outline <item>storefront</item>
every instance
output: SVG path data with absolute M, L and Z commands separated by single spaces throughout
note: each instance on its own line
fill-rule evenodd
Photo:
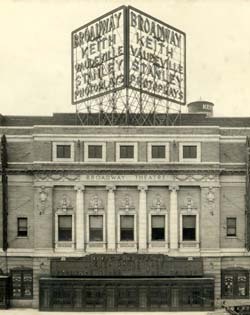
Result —
M 213 310 L 214 306 L 214 278 L 202 277 L 202 263 L 201 259 L 192 259 L 194 260 L 172 258 L 162 255 L 147 255 L 133 254 L 103 255 L 93 254 L 80 259 L 54 260 L 51 261 L 51 276 L 40 278 L 40 294 L 39 299 L 41 311 L 121 311 L 190 311 Z

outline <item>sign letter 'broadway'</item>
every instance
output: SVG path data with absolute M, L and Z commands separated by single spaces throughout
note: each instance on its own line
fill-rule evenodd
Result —
M 72 103 L 74 104 L 88 100 L 124 88 L 130 88 L 152 96 L 164 99 L 181 104 L 185 105 L 185 86 L 186 82 L 185 78 L 186 74 L 185 63 L 185 34 L 174 28 L 132 7 L 127 7 L 123 6 L 110 12 L 88 24 L 72 32 Z

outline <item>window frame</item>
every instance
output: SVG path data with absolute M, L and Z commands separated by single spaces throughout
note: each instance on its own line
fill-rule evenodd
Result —
M 17 217 L 17 238 L 28 238 L 29 235 L 28 230 L 29 230 L 28 227 L 28 217 Z M 19 227 L 20 229 L 19 220 L 21 220 L 24 219 L 26 220 L 26 233 L 28 233 L 24 236 L 25 235 L 19 235 L 19 230 L 20 232 Z
M 72 242 L 73 236 L 73 228 L 72 215 L 70 214 L 64 213 L 66 214 L 59 214 L 57 218 L 58 218 L 58 242 Z M 69 240 L 63 240 L 59 239 L 60 237 L 60 224 L 59 224 L 61 216 L 62 217 L 71 217 L 71 239 Z
M 52 159 L 55 162 L 74 162 L 74 142 L 67 141 L 63 141 L 61 142 L 53 142 Z M 70 147 L 70 158 L 58 158 L 57 155 L 57 146 L 59 146 L 60 145 L 69 145 Z
M 96 213 L 98 214 L 89 214 L 88 217 L 88 242 L 91 243 L 103 243 L 104 241 L 104 215 L 102 214 Z M 91 217 L 102 217 L 102 240 L 96 241 L 98 240 L 91 240 L 91 230 L 90 221 Z
M 240 269 L 234 268 L 236 269 L 231 268 L 233 269 L 222 269 L 221 272 L 221 297 L 225 299 L 248 299 L 249 297 L 249 271 L 245 269 Z M 233 282 L 232 291 L 233 291 L 232 295 L 226 295 L 225 292 L 224 280 L 226 276 L 232 276 L 233 278 Z M 246 291 L 246 295 L 240 295 L 236 293 L 239 292 L 239 284 L 238 277 L 240 276 L 245 276 L 246 278 L 245 284 Z
M 135 230 L 134 217 L 135 216 L 127 214 L 129 215 L 120 215 L 120 241 L 123 242 L 134 242 L 135 238 Z M 121 224 L 122 218 L 127 218 L 129 217 L 133 219 L 132 222 L 133 224 L 132 228 L 126 228 L 128 229 L 122 228 Z M 123 230 L 129 231 L 127 230 L 132 231 L 132 234 L 133 238 L 131 239 L 122 239 L 122 230 L 125 231 Z
M 134 213 L 119 213 L 118 218 L 118 225 L 117 232 L 118 236 L 117 238 L 119 243 L 136 243 L 137 241 L 137 234 L 136 223 L 137 225 L 136 218 L 136 214 Z M 133 218 L 133 240 L 121 240 L 121 217 L 123 216 L 132 216 Z
M 197 224 L 196 215 L 192 214 L 188 215 L 190 214 L 186 215 L 188 214 L 183 214 L 182 217 L 182 242 L 187 242 L 191 241 L 193 242 L 197 240 Z M 192 217 L 193 218 L 195 223 L 194 232 L 195 232 L 194 235 L 194 239 L 184 239 L 185 235 L 184 237 L 184 219 L 188 217 Z
M 94 142 L 84 142 L 84 161 L 87 162 L 105 162 L 106 160 L 106 142 L 96 142 L 92 141 Z M 102 146 L 102 158 L 89 158 L 88 153 L 89 152 L 88 149 L 89 146 L 94 146 L 94 145 L 98 146 Z
M 27 268 L 23 267 L 21 268 L 17 267 L 19 268 L 14 268 L 10 270 L 11 278 L 11 298 L 17 300 L 32 300 L 33 298 L 33 281 L 34 283 L 33 269 L 31 268 Z M 19 297 L 15 297 L 13 294 L 13 288 L 15 287 L 13 284 L 13 275 L 16 271 L 16 273 L 21 273 L 21 285 L 20 283 L 21 291 L 21 296 Z M 29 272 L 31 273 L 31 287 L 30 285 L 31 291 L 31 295 L 29 296 L 25 296 L 24 291 L 25 293 L 25 286 L 24 277 L 24 273 L 26 273 Z
M 169 143 L 167 142 L 152 142 L 148 143 L 148 161 L 151 162 L 156 162 L 154 163 L 163 162 L 169 162 Z M 154 146 L 165 146 L 165 158 L 153 158 L 152 155 L 152 147 Z
M 167 217 L 165 213 L 153 213 L 155 214 L 150 214 L 150 228 L 149 241 L 154 243 L 159 242 L 165 243 L 167 240 Z M 155 216 L 160 216 L 164 217 L 164 239 L 154 240 L 152 238 L 153 227 L 152 225 L 153 217 L 157 217 Z
M 126 162 L 130 163 L 133 162 L 137 162 L 138 160 L 138 146 L 137 142 L 117 142 L 116 145 L 116 161 L 119 162 Z M 121 158 L 120 155 L 120 147 L 122 146 L 133 146 L 134 148 L 134 157 L 132 158 Z
M 93 244 L 99 244 L 99 245 L 103 244 L 104 245 L 99 248 L 103 249 L 103 247 L 106 242 L 106 218 L 105 211 L 103 210 L 99 210 L 96 212 L 93 210 L 89 210 L 86 216 L 86 234 L 87 249 L 90 250 Z M 103 225 L 102 229 L 103 233 L 103 240 L 101 241 L 90 241 L 90 216 L 102 216 L 103 218 Z M 98 248 L 93 248 L 96 250 L 98 250 Z
M 226 237 L 229 238 L 237 238 L 237 217 L 226 217 Z M 235 221 L 235 225 L 234 227 L 235 231 L 235 235 L 229 235 L 228 232 L 229 229 L 233 227 L 229 227 L 228 223 L 228 219 L 229 221 L 230 219 L 234 219 Z
M 199 232 L 200 234 L 199 217 L 199 212 L 196 210 L 182 210 L 180 214 L 180 231 L 179 229 L 180 247 L 183 248 L 188 248 L 189 246 L 193 249 L 196 248 L 198 249 L 200 245 L 199 246 L 200 241 L 200 237 Z M 188 215 L 195 216 L 196 218 L 196 223 L 195 240 L 183 240 L 183 216 L 190 216 Z
M 182 162 L 187 163 L 185 162 L 191 163 L 196 162 L 194 163 L 201 162 L 201 143 L 199 142 L 180 142 L 179 145 L 179 161 Z M 184 158 L 183 155 L 183 147 L 185 147 L 186 146 L 196 146 L 197 150 L 197 157 L 195 158 Z
M 74 248 L 75 244 L 75 216 L 73 211 L 69 211 L 65 212 L 61 210 L 55 213 L 55 232 L 54 230 L 55 236 L 55 249 L 66 251 L 70 249 L 70 250 Z M 63 216 L 68 215 L 72 217 L 72 240 L 70 241 L 59 241 L 59 237 L 58 239 L 59 233 L 59 216 Z

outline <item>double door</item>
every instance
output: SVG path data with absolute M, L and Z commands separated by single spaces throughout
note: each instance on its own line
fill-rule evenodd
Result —
M 42 280 L 40 284 L 40 310 L 72 310 L 95 311 L 172 311 L 213 310 L 213 305 L 214 293 L 213 288 L 214 284 L 213 281 L 207 282 L 196 279 L 189 280 L 189 279 L 182 280 L 170 279 L 165 278 L 161 279 L 138 279 L 115 278 L 83 279 L 70 280 L 64 279 L 59 281 L 51 278 L 48 280 Z

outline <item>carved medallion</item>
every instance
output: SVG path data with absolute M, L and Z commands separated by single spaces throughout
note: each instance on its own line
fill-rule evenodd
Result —
M 42 186 L 39 191 L 39 195 L 38 200 L 39 201 L 37 206 L 39 211 L 40 215 L 45 213 L 45 211 L 48 206 L 48 193 L 45 188 L 46 187 Z
M 73 209 L 73 207 L 72 207 L 70 198 L 65 194 L 63 195 L 58 207 L 57 208 L 58 211 L 61 211 L 66 212 Z
M 157 194 L 153 200 L 151 209 L 160 212 L 158 211 L 165 210 L 166 210 L 166 206 L 163 204 L 162 199 L 160 195 L 161 194 Z
M 99 210 L 103 210 L 104 208 L 102 201 L 97 195 L 94 195 L 91 199 L 89 203 L 89 207 L 87 208 L 90 210 L 94 210 L 92 211 L 98 212 Z
M 127 194 L 126 194 L 124 198 L 121 202 L 121 204 L 119 209 L 121 210 L 125 210 L 127 212 L 133 210 L 135 210 L 135 208 L 132 201 L 131 197 Z

